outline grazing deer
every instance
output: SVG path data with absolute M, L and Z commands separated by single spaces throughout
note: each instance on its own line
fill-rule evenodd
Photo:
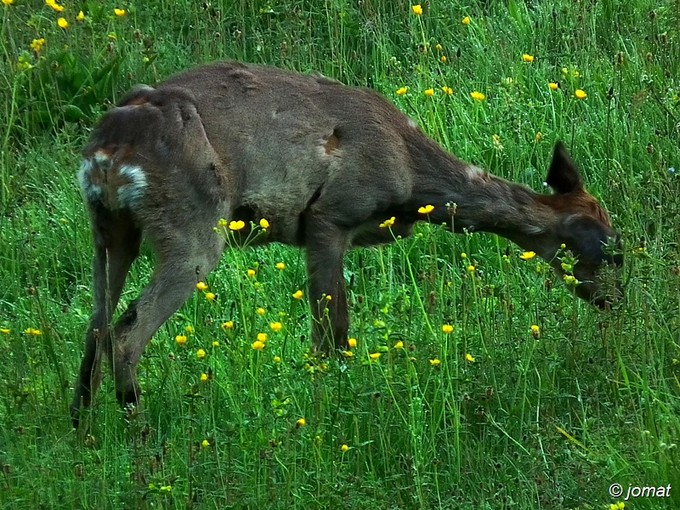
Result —
M 603 307 L 608 299 L 597 271 L 606 263 L 621 265 L 621 255 L 610 255 L 604 245 L 618 237 L 605 210 L 585 191 L 580 175 L 561 143 L 557 143 L 546 181 L 556 193 L 545 196 L 492 175 L 458 159 L 442 149 L 390 103 L 373 90 L 345 86 L 333 80 L 267 67 L 220 61 L 173 77 L 155 87 L 139 86 L 102 118 L 88 145 L 78 177 L 91 218 L 94 243 L 94 311 L 89 325 L 71 413 L 77 427 L 81 408 L 89 406 L 99 383 L 102 353 L 112 362 L 117 398 L 122 405 L 138 402 L 139 394 L 135 371 L 143 350 L 158 328 L 177 310 L 218 263 L 226 241 L 213 230 L 220 218 L 250 222 L 265 218 L 271 223 L 259 240 L 306 247 L 313 346 L 322 352 L 347 344 L 348 316 L 342 261 L 348 248 L 390 242 L 397 236 L 408 236 L 415 221 L 426 219 L 417 209 L 427 204 L 435 206 L 427 219 L 455 231 L 484 231 L 498 234 L 537 254 L 561 270 L 555 256 L 563 242 L 579 258 L 573 273 L 581 283 L 575 288 L 577 296 Z M 111 322 L 130 266 L 138 255 L 142 234 L 148 240 L 158 259 L 149 284 L 112 327 Z M 394 217 L 392 229 L 378 227 L 384 220 Z

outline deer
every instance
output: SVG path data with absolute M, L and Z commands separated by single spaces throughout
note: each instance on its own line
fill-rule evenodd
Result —
M 572 272 L 579 283 L 574 289 L 577 297 L 603 308 L 617 298 L 600 276 L 605 266 L 621 267 L 623 255 L 607 248 L 621 243 L 606 210 L 585 189 L 581 175 L 561 141 L 556 143 L 545 181 L 554 193 L 536 193 L 524 185 L 505 180 L 453 156 L 424 133 L 418 125 L 379 93 L 367 88 L 347 86 L 326 77 L 231 61 L 222 61 L 192 68 L 154 86 L 136 86 L 99 120 L 84 151 L 78 180 L 90 219 L 94 249 L 93 272 L 94 310 L 89 322 L 71 412 L 75 428 L 99 388 L 103 358 L 110 362 L 117 399 L 122 406 L 137 405 L 141 394 L 135 371 L 148 341 L 217 265 L 228 243 L 214 231 L 221 218 L 254 226 L 261 217 L 269 223 L 264 233 L 256 237 L 259 244 L 274 242 L 305 248 L 313 348 L 322 354 L 347 347 L 349 320 L 343 269 L 344 254 L 351 248 L 387 243 L 409 235 L 415 222 L 426 220 L 456 233 L 484 231 L 502 236 L 548 261 L 558 273 L 563 271 L 555 255 L 565 244 L 578 260 Z M 143 237 L 156 257 L 149 283 L 113 324 L 128 271 L 139 254 Z M 433 206 L 426 218 L 417 211 L 425 205 Z

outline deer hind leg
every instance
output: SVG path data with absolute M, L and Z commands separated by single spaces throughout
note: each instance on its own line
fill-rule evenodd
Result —
M 315 350 L 327 353 L 333 348 L 347 348 L 347 335 L 349 324 L 346 293 L 343 272 L 344 254 L 348 245 L 349 237 L 348 232 L 334 224 L 312 214 L 308 214 L 305 220 L 305 238 L 309 284 L 309 297 L 312 319 L 312 334 L 313 346 Z
M 159 327 L 175 312 L 179 309 L 195 288 L 196 283 L 204 278 L 216 266 L 222 252 L 223 244 L 219 237 L 211 230 L 216 221 L 208 223 L 209 229 L 195 228 L 194 222 L 182 227 L 175 226 L 174 231 L 161 237 L 155 235 L 150 240 L 158 258 L 154 272 L 149 283 L 143 290 L 139 298 L 131 303 L 116 324 L 113 333 L 112 360 L 117 399 L 121 405 L 137 404 L 139 400 L 139 388 L 137 383 L 136 368 L 145 347 Z M 157 235 L 163 229 L 152 229 Z
M 138 255 L 141 237 L 141 231 L 135 227 L 131 217 L 125 212 L 114 213 L 92 205 L 92 219 L 95 254 L 93 265 L 94 293 L 94 311 L 90 321 L 86 335 L 84 354 L 75 386 L 75 394 L 71 407 L 71 411 L 74 427 L 78 427 L 82 408 L 90 407 L 92 399 L 98 388 L 101 377 L 101 363 L 103 354 L 110 354 L 110 326 L 112 315 L 118 303 L 130 266 Z

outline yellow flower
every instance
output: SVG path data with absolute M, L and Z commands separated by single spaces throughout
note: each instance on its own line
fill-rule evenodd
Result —
M 207 292 L 206 294 L 205 292 L 205 299 L 211 302 L 215 300 L 216 299 L 216 295 L 215 294 L 211 292 Z
M 350 358 L 354 356 L 354 353 L 350 351 L 342 351 L 343 356 L 347 358 Z
M 277 356 L 274 356 L 273 358 L 273 362 L 277 363 L 281 363 L 281 357 Z
M 454 328 L 452 325 L 448 324 L 444 324 L 443 326 L 442 324 L 442 332 L 446 334 L 449 334 L 453 332 Z
M 535 142 L 539 142 L 543 140 L 543 135 L 540 131 L 536 133 L 534 138 Z
M 245 227 L 245 223 L 241 220 L 236 220 L 238 221 L 230 221 L 228 225 L 228 228 L 233 231 L 238 231 L 244 228 Z
M 286 267 L 285 263 L 281 262 L 277 262 L 279 263 L 276 263 L 275 268 L 280 271 L 283 271 Z
M 470 93 L 470 97 L 474 100 L 480 102 L 484 101 L 486 98 L 486 97 L 483 93 L 476 91 L 474 91 Z
M 466 26 L 470 24 L 471 20 L 472 19 L 468 16 L 464 16 L 466 17 L 462 18 L 461 23 Z
M 430 359 L 429 362 L 431 366 L 436 367 L 440 365 L 441 364 L 441 360 L 436 358 L 434 359 Z
M 206 382 L 210 379 L 209 378 L 208 374 L 204 373 L 201 373 L 200 377 L 200 381 L 202 382 Z
M 434 89 L 430 88 L 431 89 L 427 89 L 423 92 L 425 96 L 430 97 L 432 97 L 434 94 Z
M 9 328 L 0 328 L 0 333 L 4 334 L 6 335 L 11 333 L 11 329 Z
M 264 343 L 258 340 L 255 340 L 251 345 L 252 349 L 258 351 L 260 351 L 264 349 L 265 345 Z
M 292 297 L 297 300 L 299 300 L 303 299 L 304 293 L 303 295 L 303 291 L 299 290 L 296 291 L 296 292 L 292 294 Z
M 540 328 L 539 326 L 534 324 L 535 325 L 531 325 L 530 328 L 531 333 L 534 338 L 538 338 L 540 335 Z
M 421 207 L 419 207 L 418 212 L 419 214 L 423 214 L 425 215 L 429 214 L 433 211 L 435 207 L 433 205 L 429 204 L 426 205 Z
M 466 361 L 471 362 L 469 363 L 473 363 L 475 362 L 475 358 L 469 353 L 468 352 L 465 356 Z
M 124 9 L 114 8 L 114 14 L 118 17 L 124 17 L 126 14 L 126 10 Z
M 43 334 L 41 330 L 32 328 L 28 328 L 23 332 L 26 334 L 32 336 L 40 336 Z
M 529 261 L 533 259 L 536 255 L 537 254 L 533 251 L 528 251 L 524 252 L 518 257 L 524 260 Z
M 408 87 L 402 87 L 396 90 L 396 94 L 399 96 L 401 96 L 405 95 L 408 91 Z
M 252 278 L 253 277 L 256 275 L 256 271 L 252 269 L 248 269 L 246 273 L 248 277 Z
M 203 349 L 198 349 L 196 352 L 196 358 L 200 360 L 205 358 L 206 356 L 206 351 Z
M 256 309 L 256 313 L 261 316 L 264 316 L 266 314 L 266 310 L 264 308 L 260 307 Z
M 3 5 L 8 6 L 13 4 L 14 2 L 14 0 L 2 0 Z
M 257 341 L 264 343 L 267 341 L 268 337 L 269 336 L 265 333 L 261 332 L 257 334 Z
M 220 344 L 219 341 L 216 340 L 212 342 L 212 346 L 215 348 L 219 347 Z
M 441 52 L 443 49 L 442 45 L 438 43 L 437 45 L 436 43 L 435 49 L 439 52 Z
M 548 86 L 551 91 L 555 91 L 558 90 L 559 86 L 560 85 L 556 82 L 549 82 Z
M 345 453 L 349 450 L 349 446 L 346 444 L 342 444 L 340 448 L 340 450 L 344 453 Z
M 306 426 L 306 420 L 303 418 L 299 418 L 296 422 L 296 428 L 300 428 Z
M 265 218 L 261 218 L 259 222 L 260 227 L 265 230 L 270 226 L 269 222 Z
M 460 256 L 462 260 L 463 259 L 467 259 L 467 254 L 465 252 L 461 252 Z
M 399 350 L 403 349 L 404 347 L 403 341 L 399 341 L 395 343 L 393 347 L 394 349 Z
M 187 336 L 183 335 L 177 335 L 175 338 L 175 343 L 176 341 L 177 345 L 182 346 L 186 344 L 187 340 Z
M 475 272 L 475 266 L 471 264 L 467 266 L 467 269 L 468 273 L 472 273 L 471 274 Z
M 234 325 L 234 322 L 232 321 L 227 321 L 223 323 L 222 322 L 221 327 L 226 330 L 233 329 Z
M 411 6 L 412 13 L 417 16 L 421 16 L 423 13 L 423 9 L 421 5 L 420 4 L 416 4 Z
M 531 63 L 533 62 L 535 57 L 533 55 L 527 54 L 526 53 L 522 55 L 522 58 L 523 62 L 527 63 Z
M 76 20 L 80 22 L 84 21 L 85 20 L 85 16 L 83 11 L 81 10 L 76 17 Z
M 440 58 L 440 60 L 442 63 L 446 63 L 447 61 L 447 57 L 444 55 L 443 54 Z
M 442 89 L 443 92 L 447 95 L 451 95 L 453 94 L 453 90 L 452 88 L 447 86 L 443 86 Z
M 357 344 L 357 339 L 355 338 L 349 338 L 347 342 L 348 342 L 349 349 L 350 348 L 356 348 Z
M 192 334 L 194 333 L 194 329 L 192 325 L 187 325 L 185 328 L 186 333 L 188 334 Z
M 281 331 L 282 327 L 282 323 L 280 322 L 273 322 L 269 324 L 271 331 L 277 332 Z
M 394 216 L 386 220 L 379 225 L 380 228 L 389 228 L 393 226 L 395 222 L 395 218 Z
M 208 289 L 208 285 L 204 282 L 200 281 L 196 284 L 196 288 L 200 291 L 204 291 Z
M 45 0 L 45 4 L 51 8 L 55 11 L 61 13 L 64 9 L 64 7 L 56 3 L 56 0 Z
M 369 354 L 369 358 L 373 361 L 377 361 L 380 358 L 381 354 L 380 352 L 377 352 Z
M 57 22 L 58 26 L 63 29 L 67 29 L 69 25 L 68 21 L 65 18 L 61 17 L 57 19 Z
M 204 448 L 208 448 L 210 446 L 210 442 L 206 439 L 205 439 L 201 442 L 201 446 Z
M 577 89 L 574 94 L 575 97 L 580 100 L 583 100 L 587 98 L 587 94 L 584 90 L 580 89 Z
M 40 38 L 38 39 L 33 39 L 31 43 L 30 47 L 35 53 L 39 53 L 42 49 L 46 42 L 44 38 Z

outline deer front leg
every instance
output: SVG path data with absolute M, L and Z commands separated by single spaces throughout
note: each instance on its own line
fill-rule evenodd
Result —
M 347 345 L 347 335 L 349 324 L 345 286 L 343 274 L 344 254 L 348 244 L 348 233 L 339 227 L 323 219 L 310 214 L 306 217 L 305 238 L 307 252 L 307 266 L 309 281 L 309 297 L 312 320 L 312 336 L 313 348 L 317 351 L 328 353 L 332 347 L 346 349 Z

